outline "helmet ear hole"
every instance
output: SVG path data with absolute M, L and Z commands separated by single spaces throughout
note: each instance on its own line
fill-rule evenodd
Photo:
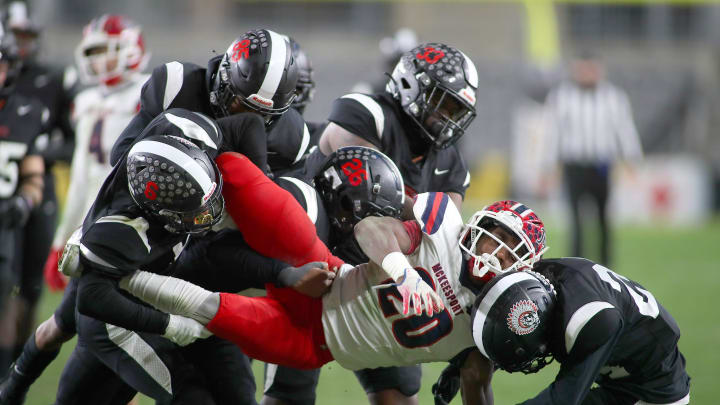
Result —
M 403 77 L 402 79 L 401 77 L 401 82 L 403 89 L 407 90 L 412 88 L 410 87 L 412 87 L 408 81 Z

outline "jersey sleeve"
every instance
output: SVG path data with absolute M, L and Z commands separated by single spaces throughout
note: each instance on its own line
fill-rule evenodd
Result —
M 384 126 L 384 116 L 381 106 L 373 99 L 367 95 L 357 94 L 348 94 L 334 101 L 328 121 L 333 122 L 344 129 L 382 149 L 382 133 Z
M 600 370 L 607 362 L 622 332 L 623 321 L 618 311 L 606 311 L 601 315 L 593 318 L 585 327 L 591 327 L 581 333 L 582 340 L 577 341 L 577 346 L 573 351 L 568 359 L 564 361 L 554 382 L 534 398 L 522 403 L 524 405 L 553 404 L 557 403 L 570 404 L 581 404 L 589 391 Z
M 250 113 L 241 113 L 218 119 L 217 122 L 221 129 L 223 134 L 223 141 L 219 152 L 236 152 L 241 153 L 247 157 L 259 168 L 265 170 L 267 163 L 267 136 L 263 119 L 258 114 Z
M 113 278 L 120 278 L 130 274 L 139 268 L 141 264 L 145 262 L 151 250 L 147 235 L 149 224 L 144 218 L 140 217 L 132 219 L 123 216 L 115 215 L 100 218 L 85 231 L 81 240 L 80 251 L 81 251 L 80 260 L 84 267 Z
M 456 238 L 462 223 L 462 219 L 455 205 L 446 193 L 438 192 L 429 192 L 418 195 L 413 208 L 413 212 L 422 232 L 431 237 L 442 237 L 440 236 L 452 237 L 453 231 Z

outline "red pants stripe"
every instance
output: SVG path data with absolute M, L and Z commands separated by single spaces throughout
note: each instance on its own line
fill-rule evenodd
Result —
M 221 293 L 219 311 L 206 327 L 217 336 L 236 343 L 249 357 L 262 361 L 300 369 L 311 369 L 318 368 L 334 359 L 326 346 L 321 318 L 322 314 L 322 299 L 311 298 L 287 288 L 277 288 L 267 285 L 268 297 L 247 297 L 233 294 Z
M 226 210 L 233 219 L 249 245 L 255 250 L 263 255 L 284 261 L 294 266 L 298 266 L 314 261 L 327 262 L 331 270 L 343 264 L 341 260 L 333 255 L 317 236 L 314 225 L 310 220 L 304 210 L 291 195 L 273 182 L 245 156 L 234 152 L 226 152 L 217 157 L 216 162 L 223 177 L 223 194 L 226 204 Z

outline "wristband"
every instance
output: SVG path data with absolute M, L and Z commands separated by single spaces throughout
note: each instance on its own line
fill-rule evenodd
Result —
M 381 266 L 396 282 L 400 282 L 399 280 L 405 273 L 405 269 L 413 269 L 413 266 L 409 262 L 404 254 L 398 251 L 394 251 L 385 256 L 382 261 Z

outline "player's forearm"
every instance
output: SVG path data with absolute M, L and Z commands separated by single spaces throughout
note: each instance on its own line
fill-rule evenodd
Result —
M 42 157 L 39 155 L 32 155 L 24 158 L 21 165 L 21 182 L 19 188 L 18 193 L 24 197 L 35 206 L 41 202 L 42 200 L 44 185 L 44 163 Z
M 169 319 L 168 315 L 159 311 L 140 304 L 129 299 L 121 294 L 118 289 L 117 282 L 109 278 L 95 273 L 91 270 L 87 270 L 80 279 L 77 302 L 78 310 L 81 314 L 133 331 L 161 334 L 165 332 Z

